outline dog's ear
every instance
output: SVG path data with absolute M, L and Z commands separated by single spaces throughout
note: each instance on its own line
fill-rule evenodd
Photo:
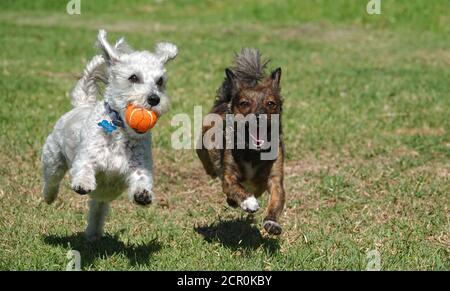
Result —
M 157 56 L 161 61 L 162 63 L 166 63 L 176 57 L 178 53 L 178 49 L 177 46 L 171 43 L 167 43 L 161 42 L 163 43 L 158 43 L 155 48 L 155 52 Z
M 114 46 L 114 49 L 117 53 L 122 54 L 129 54 L 133 52 L 134 50 L 125 40 L 123 37 L 119 39 Z
M 107 34 L 105 30 L 101 29 L 98 34 L 97 45 L 101 50 L 107 64 L 111 64 L 115 62 L 119 61 L 119 56 L 116 50 L 112 47 L 111 46 L 107 40 L 106 37 Z
M 225 72 L 226 78 L 223 86 L 224 94 L 226 97 L 226 101 L 229 102 L 235 97 L 238 96 L 238 92 L 240 91 L 241 87 L 241 83 L 235 74 L 231 69 L 227 68 L 226 67 Z
M 241 83 L 240 81 L 235 74 L 231 69 L 227 68 L 228 69 L 225 69 L 226 78 L 228 82 L 228 83 L 231 87 L 232 91 L 230 92 L 234 93 L 238 92 L 241 88 Z M 236 95 L 234 94 L 233 94 L 231 95 Z
M 231 82 L 235 82 L 236 77 L 234 73 L 228 68 L 226 68 L 225 71 L 226 76 L 229 81 Z
M 272 84 L 273 88 L 279 88 L 280 84 L 282 71 L 281 68 L 278 68 L 272 72 L 270 76 L 270 77 Z

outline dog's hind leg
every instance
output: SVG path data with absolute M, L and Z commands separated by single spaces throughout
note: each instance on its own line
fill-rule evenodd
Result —
M 93 199 L 89 200 L 89 210 L 88 225 L 85 232 L 86 238 L 90 241 L 95 241 L 99 239 L 103 236 L 104 232 L 103 227 L 104 229 L 104 223 L 108 212 L 109 206 L 109 202 L 99 201 Z
M 43 149 L 42 157 L 44 182 L 43 195 L 44 199 L 46 203 L 50 204 L 56 199 L 59 189 L 60 182 L 63 178 L 67 168 L 66 162 L 63 155 L 60 150 L 59 146 L 54 142 L 52 134 L 47 139 Z

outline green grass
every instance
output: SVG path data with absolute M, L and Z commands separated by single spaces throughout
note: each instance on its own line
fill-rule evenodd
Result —
M 382 270 L 450 270 L 450 97 L 450 22 L 448 0 L 404 1 L 382 0 L 382 15 L 373 17 L 364 13 L 367 1 L 335 0 L 295 1 L 254 0 L 250 1 L 104 1 L 82 1 L 82 16 L 70 16 L 65 13 L 65 1 L 29 1 L 5 0 L 0 2 L 0 137 L 0 270 L 64 270 L 67 263 L 66 252 L 73 249 L 81 251 L 83 270 L 364 270 L 367 264 L 366 251 L 379 250 Z M 86 199 L 71 192 L 65 183 L 55 204 L 48 206 L 41 201 L 40 152 L 45 138 L 60 115 L 70 109 L 68 92 L 86 62 L 96 52 L 93 45 L 98 28 L 107 28 L 110 39 L 124 35 L 135 48 L 150 49 L 159 40 L 171 41 L 179 45 L 180 55 L 169 67 L 172 108 L 154 130 L 156 192 L 159 202 L 148 208 L 133 207 L 125 198 L 114 201 L 106 227 L 107 237 L 98 244 L 88 244 L 80 234 L 86 223 Z M 242 212 L 226 207 L 219 183 L 205 177 L 193 151 L 177 151 L 170 148 L 171 116 L 177 113 L 193 114 L 193 106 L 202 105 L 207 112 L 234 52 L 245 46 L 257 47 L 272 60 L 271 66 L 283 67 L 282 85 L 285 98 L 284 126 L 288 157 L 286 172 L 287 205 L 281 220 L 285 233 L 278 239 L 260 232 L 263 212 L 256 215 L 252 224 Z M 266 206 L 267 195 L 260 202 Z

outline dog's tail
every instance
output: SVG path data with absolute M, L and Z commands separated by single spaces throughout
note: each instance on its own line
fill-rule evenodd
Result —
M 106 84 L 105 71 L 105 61 L 102 55 L 97 55 L 87 64 L 82 76 L 78 81 L 74 87 L 71 92 L 71 102 L 74 107 L 77 107 L 85 105 L 92 105 L 96 103 L 97 97 L 99 93 L 99 89 L 97 81 L 102 81 Z
M 241 52 L 235 55 L 235 66 L 231 69 L 235 75 L 240 81 L 253 85 L 261 81 L 265 74 L 265 70 L 270 60 L 261 60 L 261 54 L 258 49 L 244 48 Z

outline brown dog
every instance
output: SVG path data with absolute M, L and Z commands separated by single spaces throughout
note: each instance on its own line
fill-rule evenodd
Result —
M 232 138 L 231 147 L 205 149 L 205 134 L 216 124 L 203 125 L 202 132 L 201 148 L 197 147 L 197 153 L 207 173 L 214 178 L 218 176 L 222 181 L 223 192 L 227 195 L 227 203 L 233 207 L 241 206 L 247 212 L 256 212 L 259 208 L 256 198 L 266 191 L 270 192 L 270 198 L 267 215 L 264 220 L 264 227 L 269 234 L 280 235 L 282 229 L 278 223 L 279 218 L 285 204 L 285 193 L 283 183 L 284 169 L 284 145 L 282 140 L 281 125 L 282 100 L 280 89 L 281 68 L 276 69 L 269 75 L 265 76 L 265 69 L 268 62 L 262 62 L 259 51 L 252 49 L 244 49 L 235 58 L 235 67 L 226 70 L 226 77 L 219 91 L 211 113 L 218 114 L 223 122 L 223 129 L 230 128 L 232 133 L 238 133 Z M 257 131 L 253 130 L 249 124 L 248 116 L 255 117 Z M 262 159 L 262 154 L 275 150 L 275 154 L 270 158 Z M 229 141 L 228 131 L 223 130 L 223 143 Z M 235 118 L 232 123 L 228 122 L 228 116 L 239 116 L 244 118 Z M 266 129 L 261 127 L 261 121 L 262 117 L 266 118 Z M 268 138 L 272 139 L 270 148 L 263 148 L 263 144 L 268 145 Z M 274 128 L 278 131 L 277 139 L 272 133 Z M 240 124 L 243 131 L 235 131 Z M 239 141 L 245 146 L 238 147 Z M 270 122 L 277 118 L 278 122 Z M 266 139 L 260 138 L 263 134 Z

